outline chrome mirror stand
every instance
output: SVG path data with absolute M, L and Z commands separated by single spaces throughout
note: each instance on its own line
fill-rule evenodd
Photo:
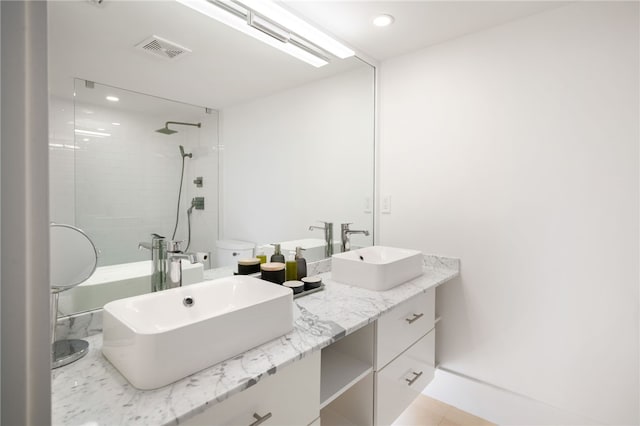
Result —
M 52 344 L 51 349 L 51 368 L 54 369 L 67 365 L 78 360 L 87 354 L 89 345 L 87 341 L 76 339 L 65 339 L 56 341 L 56 328 L 57 320 L 59 291 L 52 289 L 51 296 L 51 340 Z
M 72 225 L 51 223 L 50 228 L 50 285 L 51 289 L 50 308 L 51 363 L 52 369 L 67 365 L 85 356 L 88 352 L 88 341 L 73 339 L 56 341 L 56 330 L 58 314 L 59 293 L 72 288 L 89 279 L 96 269 L 98 261 L 98 251 L 89 236 L 80 229 Z

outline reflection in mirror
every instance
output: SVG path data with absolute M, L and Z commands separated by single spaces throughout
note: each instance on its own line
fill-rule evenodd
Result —
M 150 291 L 150 253 L 137 247 L 155 233 L 183 241 L 183 247 L 200 254 L 201 264 L 184 267 L 183 281 L 195 282 L 214 275 L 206 269 L 213 267 L 225 274 L 231 273 L 240 252 L 253 257 L 259 250 L 269 256 L 272 243 L 281 243 L 285 254 L 302 245 L 310 262 L 326 257 L 325 232 L 309 227 L 333 223 L 332 247 L 339 252 L 341 223 L 353 223 L 352 228 L 371 230 L 370 236 L 352 235 L 351 246 L 365 246 L 373 243 L 374 89 L 374 68 L 354 57 L 344 60 L 332 58 L 329 64 L 318 69 L 175 2 L 109 2 L 99 5 L 88 2 L 52 2 L 48 4 L 50 57 L 57 59 L 50 65 L 50 110 L 51 220 L 77 224 L 90 234 L 100 251 L 100 266 L 90 281 L 69 292 L 76 300 L 61 301 L 61 311 L 67 314 L 102 307 L 106 301 Z M 159 58 L 135 46 L 155 35 L 187 48 L 178 59 Z
M 198 252 L 210 252 L 217 233 L 218 113 L 214 110 L 194 106 L 76 79 L 74 104 L 75 118 L 75 223 L 90 234 L 101 251 L 100 266 L 147 260 L 151 257 L 148 252 L 138 249 L 139 243 L 151 241 L 151 234 L 156 233 L 173 240 L 184 241 L 183 248 Z M 195 199 L 202 199 L 200 206 L 195 206 Z M 202 185 L 194 184 L 195 179 L 201 179 Z
M 50 320 L 51 352 L 51 367 L 56 368 L 66 365 L 83 357 L 88 353 L 88 341 L 73 339 L 68 339 L 56 340 L 56 328 L 58 313 L 59 294 L 81 284 L 91 277 L 97 267 L 98 257 L 96 248 L 92 240 L 81 230 L 71 225 L 51 223 L 50 228 L 50 279 L 51 293 Z
M 69 225 L 52 223 L 50 226 L 50 284 L 53 291 L 57 292 L 66 290 L 76 286 L 89 279 L 96 269 L 98 262 L 98 256 L 96 248 L 92 240 L 81 230 L 75 227 Z
M 323 226 L 319 221 L 332 222 L 334 227 L 334 244 L 340 244 L 340 223 L 353 223 L 353 228 L 373 230 L 373 217 L 372 213 L 374 152 L 373 147 L 373 119 L 374 113 L 373 70 L 362 62 L 360 66 L 335 76 L 224 109 L 222 133 L 223 142 L 222 219 L 224 238 L 252 241 L 261 244 L 313 238 L 323 242 L 324 234 L 321 230 L 309 231 L 311 225 Z M 353 246 L 370 245 L 373 237 L 353 236 Z
M 60 297 L 59 311 L 66 314 L 100 308 L 110 301 L 150 292 L 152 268 L 149 251 L 138 249 L 149 242 L 153 233 L 184 242 L 182 248 L 201 253 L 208 260 L 217 233 L 218 127 L 218 111 L 176 102 L 83 80 L 75 79 L 72 109 L 74 113 L 72 150 L 62 144 L 52 144 L 50 157 L 53 170 L 60 173 L 69 167 L 69 186 L 51 186 L 51 215 L 60 218 L 71 218 L 93 238 L 100 252 L 99 268 L 90 280 Z M 203 264 L 185 264 L 183 282 L 187 284 L 202 281 Z M 58 111 L 69 107 L 64 101 L 54 98 L 50 104 Z M 65 134 L 65 126 L 56 133 Z M 69 197 L 69 187 L 74 188 Z

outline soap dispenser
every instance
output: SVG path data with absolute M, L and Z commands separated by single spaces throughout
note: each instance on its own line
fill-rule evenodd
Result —
M 288 260 L 286 262 L 286 280 L 289 281 L 293 281 L 297 280 L 297 261 L 293 253 L 292 253 L 288 256 Z
M 296 247 L 295 252 L 295 258 L 297 265 L 297 280 L 301 280 L 303 278 L 307 276 L 307 265 L 306 260 L 302 255 L 302 251 L 305 250 L 301 247 Z
M 280 244 L 272 244 L 274 247 L 274 254 L 270 257 L 270 262 L 285 263 L 285 258 L 283 254 L 281 252 L 281 248 Z

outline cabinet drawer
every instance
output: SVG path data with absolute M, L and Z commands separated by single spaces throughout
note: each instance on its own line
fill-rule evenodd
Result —
M 248 426 L 257 422 L 260 417 L 269 416 L 259 425 L 286 426 L 297 426 L 310 424 L 319 417 L 320 385 L 320 351 L 311 355 L 286 367 L 272 376 L 263 379 L 255 385 L 240 393 L 233 396 L 226 400 L 187 420 L 183 425 L 196 426 L 228 425 L 239 426 Z
M 434 364 L 435 354 L 435 328 L 375 375 L 375 422 L 376 426 L 390 425 L 399 416 L 433 379 L 435 368 Z
M 435 309 L 435 287 L 426 292 L 414 297 L 381 316 L 377 321 L 377 337 L 375 370 L 380 370 L 391 361 L 434 327 Z

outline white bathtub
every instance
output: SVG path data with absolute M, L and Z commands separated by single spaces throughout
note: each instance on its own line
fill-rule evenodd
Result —
M 150 279 L 152 270 L 151 260 L 137 262 L 98 267 L 93 275 L 87 281 L 68 291 L 60 293 L 59 306 L 59 315 L 68 315 L 73 313 L 102 308 L 107 303 L 111 301 L 147 293 L 151 291 Z M 183 286 L 203 281 L 203 265 L 199 263 L 193 264 L 182 262 L 183 272 Z

